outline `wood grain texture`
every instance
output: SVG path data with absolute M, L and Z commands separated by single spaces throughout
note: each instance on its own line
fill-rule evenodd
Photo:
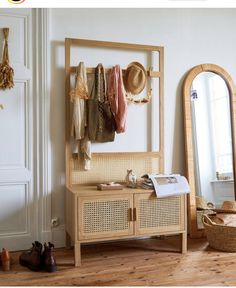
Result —
M 176 245 L 179 240 L 175 237 L 166 237 L 162 241 L 158 238 L 154 239 L 125 241 L 106 244 L 98 244 L 91 246 L 82 245 L 82 250 L 83 266 L 75 269 L 74 264 L 73 251 L 64 249 L 56 249 L 55 254 L 58 266 L 58 272 L 54 273 L 38 272 L 33 272 L 24 267 L 20 266 L 18 262 L 19 252 L 12 253 L 14 263 L 9 272 L 3 272 L 0 268 L 0 285 L 3 286 L 160 286 L 236 286 L 235 274 L 236 266 L 235 253 L 230 253 L 218 252 L 208 247 L 206 240 L 202 239 L 190 239 L 188 242 L 188 254 L 180 254 L 176 252 Z
M 196 196 L 195 186 L 194 165 L 193 141 L 192 136 L 193 131 L 192 127 L 191 108 L 191 99 L 190 94 L 192 82 L 197 75 L 202 72 L 212 72 L 217 74 L 224 79 L 229 90 L 230 99 L 231 119 L 233 154 L 234 179 L 236 179 L 236 135 L 235 131 L 236 125 L 236 87 L 230 75 L 221 67 L 217 65 L 213 64 L 202 64 L 192 68 L 186 77 L 183 86 L 183 95 L 184 99 L 183 103 L 184 107 L 184 117 L 185 139 L 186 165 L 186 175 L 189 182 L 190 188 L 190 193 L 188 199 L 188 208 L 190 235 L 192 237 L 199 238 L 204 236 L 204 230 L 199 230 L 197 227 L 196 202 L 195 196 Z M 234 189 L 236 194 L 236 180 L 234 183 Z

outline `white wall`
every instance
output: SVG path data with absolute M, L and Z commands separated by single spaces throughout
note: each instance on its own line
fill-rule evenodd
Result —
M 62 233 L 63 229 L 64 219 L 64 131 L 65 124 L 64 111 L 64 37 L 70 37 L 122 42 L 158 45 L 165 47 L 165 85 L 164 89 L 165 109 L 165 171 L 184 173 L 184 144 L 182 98 L 181 90 L 182 82 L 187 71 L 194 66 L 203 63 L 214 63 L 226 69 L 236 82 L 236 9 L 179 9 L 51 9 L 50 23 L 51 27 L 51 51 L 52 55 L 51 70 L 52 75 L 51 88 L 51 124 L 52 164 L 52 216 L 60 217 Z

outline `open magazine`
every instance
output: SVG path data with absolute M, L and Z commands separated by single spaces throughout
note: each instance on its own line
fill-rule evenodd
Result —
M 146 189 L 154 189 L 158 198 L 160 197 L 175 196 L 173 195 L 185 194 L 190 192 L 190 188 L 187 180 L 185 177 L 178 174 L 167 174 L 169 175 L 163 174 L 147 174 L 141 177 L 145 179 L 143 184 L 146 185 Z

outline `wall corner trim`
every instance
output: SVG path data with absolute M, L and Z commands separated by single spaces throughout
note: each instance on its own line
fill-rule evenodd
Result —
M 52 237 L 51 220 L 51 164 L 50 133 L 50 48 L 49 44 L 50 38 L 50 30 L 49 26 L 50 18 L 49 14 L 51 10 L 38 8 L 34 10 L 35 29 L 34 58 L 35 63 L 34 88 L 35 95 L 34 100 L 35 124 L 34 130 L 35 132 L 35 147 L 37 163 L 34 176 L 36 180 L 35 187 L 39 202 L 38 215 L 38 237 L 39 241 L 51 241 Z

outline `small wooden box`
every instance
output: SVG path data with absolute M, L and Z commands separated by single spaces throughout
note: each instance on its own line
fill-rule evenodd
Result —
M 100 190 L 121 190 L 125 187 L 124 186 L 118 183 L 105 183 L 101 184 L 97 184 L 97 189 Z

